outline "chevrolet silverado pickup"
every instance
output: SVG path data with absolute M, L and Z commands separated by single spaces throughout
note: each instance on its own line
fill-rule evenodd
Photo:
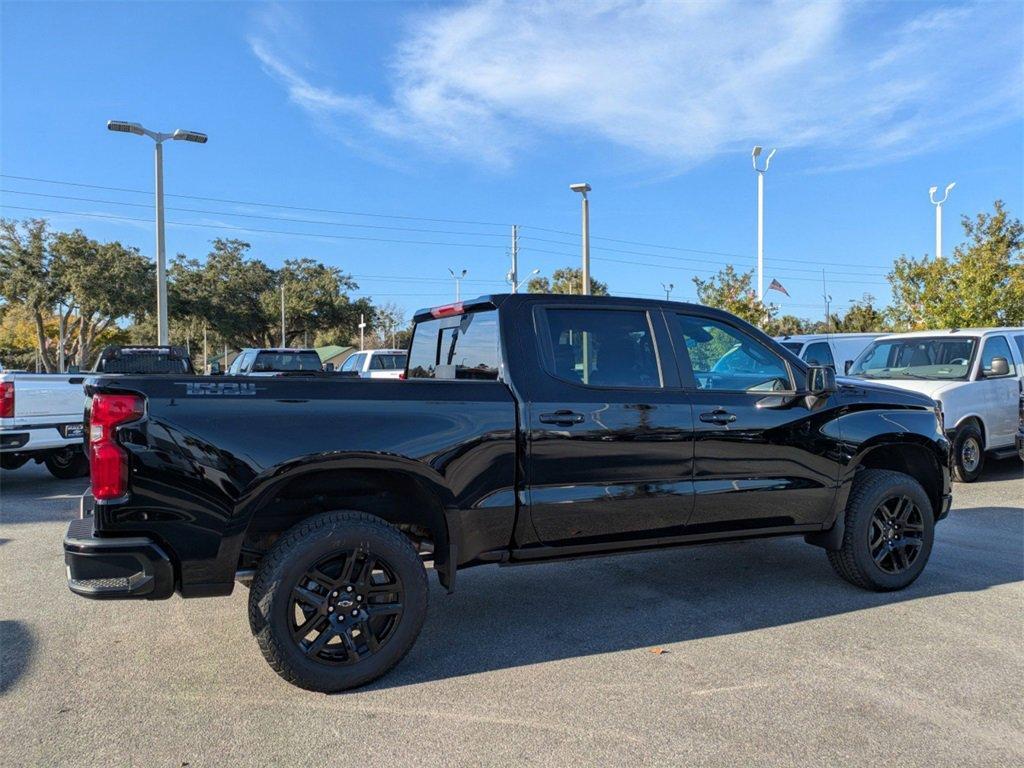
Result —
M 935 524 L 950 507 L 950 448 L 936 404 L 927 396 L 861 380 L 837 378 L 832 368 L 809 366 L 768 336 L 730 314 L 701 306 L 625 298 L 512 294 L 488 296 L 418 312 L 404 378 L 370 385 L 341 377 L 94 377 L 86 381 L 86 420 L 92 496 L 63 540 L 69 588 L 84 597 L 155 599 L 228 595 L 239 581 L 249 587 L 249 625 L 266 660 L 287 682 L 327 693 L 366 684 L 395 666 L 413 645 L 427 613 L 427 564 L 450 592 L 461 569 L 484 564 L 507 565 L 756 537 L 799 535 L 825 550 L 838 575 L 863 589 L 896 591 L 920 576 L 933 546 Z

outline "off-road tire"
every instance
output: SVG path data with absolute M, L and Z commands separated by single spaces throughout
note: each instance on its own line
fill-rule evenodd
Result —
M 866 469 L 858 473 L 846 507 L 844 534 L 841 549 L 827 552 L 829 561 L 834 569 L 842 578 L 859 587 L 875 591 L 892 591 L 907 587 L 921 574 L 929 558 L 934 540 L 934 513 L 928 496 L 918 481 L 906 474 L 890 470 Z M 890 500 L 907 497 L 920 510 L 921 546 L 913 560 L 905 570 L 897 573 L 887 572 L 877 563 L 872 555 L 869 536 L 872 529 L 872 519 L 879 508 Z
M 44 460 L 45 468 L 57 479 L 71 479 L 89 476 L 89 459 L 81 449 L 73 448 L 65 448 L 48 454 Z
M 980 476 L 984 466 L 985 458 L 983 436 L 977 424 L 973 422 L 969 422 L 958 429 L 953 440 L 953 477 L 956 481 L 968 483 L 976 481 Z M 977 464 L 972 469 L 965 465 L 965 451 L 968 447 L 969 441 L 973 441 L 977 457 Z
M 409 539 L 398 530 L 377 517 L 360 512 L 340 511 L 316 515 L 302 521 L 286 532 L 263 558 L 251 587 L 248 606 L 250 627 L 267 662 L 285 681 L 308 690 L 333 693 L 365 685 L 386 673 L 402 660 L 417 639 L 427 612 L 428 588 L 426 573 L 421 557 Z M 355 549 L 371 553 L 390 568 L 401 581 L 403 611 L 391 635 L 375 652 L 348 665 L 338 666 L 306 655 L 292 634 L 293 591 L 317 562 L 335 552 Z

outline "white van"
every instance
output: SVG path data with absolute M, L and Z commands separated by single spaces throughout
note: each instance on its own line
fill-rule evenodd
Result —
M 781 344 L 809 364 L 830 366 L 840 374 L 845 373 L 851 364 L 868 345 L 882 334 L 878 333 L 838 333 L 834 334 L 811 334 L 775 337 Z
M 889 335 L 878 338 L 855 360 L 849 372 L 850 376 L 882 381 L 893 386 L 926 394 L 935 399 L 943 412 L 946 431 L 954 445 L 954 478 L 966 482 L 975 481 L 981 473 L 986 453 L 1011 456 L 1015 453 L 1014 443 L 1018 425 L 1018 404 L 1024 384 L 1024 327 L 957 329 L 947 331 L 927 331 Z

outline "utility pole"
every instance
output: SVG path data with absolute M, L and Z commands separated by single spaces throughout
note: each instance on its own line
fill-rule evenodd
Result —
M 825 273 L 824 268 L 822 271 L 823 298 L 825 305 L 825 313 L 826 333 L 832 333 L 831 324 L 830 305 L 832 298 L 827 291 Z
M 164 228 L 164 202 L 162 148 L 163 142 L 167 140 L 179 140 L 203 144 L 209 140 L 205 134 L 177 129 L 171 133 L 161 133 L 144 128 L 141 124 L 112 120 L 107 122 L 108 130 L 150 137 L 155 143 L 156 247 L 157 306 L 158 328 L 157 345 L 167 345 L 169 341 L 167 302 L 166 262 Z
M 360 351 L 363 351 L 365 347 L 364 336 L 366 325 L 364 314 L 360 314 L 360 322 L 358 326 L 360 335 Z
M 764 207 L 764 176 L 777 149 L 772 149 L 766 157 L 764 167 L 760 169 L 757 164 L 758 158 L 762 152 L 762 147 L 758 145 L 752 149 L 752 162 L 753 168 L 757 174 L 757 281 L 758 285 L 757 294 L 758 301 L 763 301 L 764 292 L 763 269 Z
M 281 346 L 282 348 L 286 347 L 285 309 L 285 288 L 283 284 L 281 286 L 281 301 L 280 305 L 281 313 Z
M 507 278 L 511 285 L 513 294 L 518 292 L 518 225 L 512 224 L 512 242 L 510 254 L 511 256 L 511 267 L 509 272 Z
M 942 259 L 942 207 L 948 198 L 950 192 L 955 186 L 955 181 L 945 186 L 944 195 L 941 200 L 936 200 L 935 197 L 938 187 L 933 185 L 929 190 L 929 195 L 931 203 L 935 206 L 935 259 Z
M 209 368 L 208 353 L 208 348 L 207 329 L 204 325 L 203 334 L 203 359 L 204 373 L 208 372 Z
M 589 202 L 587 194 L 592 189 L 589 183 L 576 183 L 570 185 L 570 190 L 582 194 L 582 231 L 581 235 L 582 249 L 582 295 L 590 295 L 591 291 L 590 278 L 590 257 L 589 234 Z

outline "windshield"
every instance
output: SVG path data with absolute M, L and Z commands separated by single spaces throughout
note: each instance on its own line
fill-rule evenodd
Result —
M 253 372 L 293 372 L 297 371 L 312 372 L 322 370 L 322 365 L 318 354 L 313 351 L 306 352 L 259 352 L 252 368 Z
M 977 337 L 916 337 L 899 339 L 881 340 L 872 343 L 855 361 L 850 370 L 850 375 L 868 379 L 909 379 L 942 380 L 967 379 L 977 342 Z

